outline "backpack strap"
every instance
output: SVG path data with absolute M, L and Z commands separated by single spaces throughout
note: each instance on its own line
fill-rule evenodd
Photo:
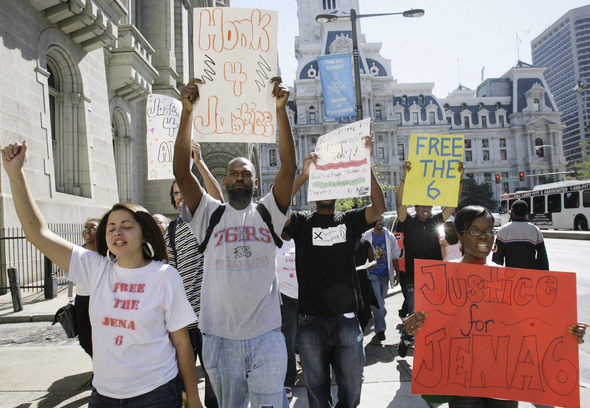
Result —
M 174 260 L 176 264 L 178 263 L 176 247 L 175 243 L 176 227 L 178 218 L 170 222 L 167 228 L 168 238 L 168 242 L 173 254 Z
M 206 234 L 204 240 L 200 243 L 199 250 L 203 253 L 205 252 L 207 245 L 213 230 L 219 222 L 226 208 L 225 204 L 222 204 L 213 212 L 210 218 L 208 228 L 207 226 Z
M 282 239 L 278 236 L 276 234 L 273 228 L 271 217 L 268 211 L 263 204 L 257 204 L 256 209 L 268 227 L 270 231 L 273 238 L 275 244 L 278 248 L 282 248 L 283 243 Z

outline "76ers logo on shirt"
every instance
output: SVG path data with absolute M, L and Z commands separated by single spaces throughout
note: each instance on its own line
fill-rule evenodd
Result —
M 242 257 L 251 257 L 252 255 L 251 251 L 249 246 L 239 246 L 234 249 L 234 256 L 236 259 Z
M 268 243 L 272 242 L 271 232 L 267 229 L 262 227 L 257 228 L 252 226 L 243 226 L 241 227 L 230 227 L 218 231 L 214 234 L 215 246 L 217 247 L 225 243 L 245 242 L 251 242 L 251 241 Z

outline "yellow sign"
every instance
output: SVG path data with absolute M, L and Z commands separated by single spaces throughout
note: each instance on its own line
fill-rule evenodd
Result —
M 456 207 L 458 203 L 459 188 L 461 175 L 458 169 L 460 160 L 462 162 L 464 147 L 464 135 L 457 135 L 411 134 L 408 160 L 411 164 L 411 168 L 407 173 L 405 180 L 402 204 L 407 206 L 416 205 L 438 205 L 448 207 Z

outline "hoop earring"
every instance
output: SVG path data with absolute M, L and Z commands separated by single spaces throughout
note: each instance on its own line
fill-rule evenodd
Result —
M 117 261 L 117 257 L 111 253 L 109 249 L 107 249 L 106 254 L 106 256 L 109 262 L 112 263 L 116 263 Z
M 498 247 L 496 243 L 494 241 L 494 243 L 493 247 L 491 251 L 493 252 L 491 253 L 496 253 L 498 251 Z
M 152 246 L 148 241 L 144 241 L 143 250 L 144 254 L 150 258 L 151 259 L 153 259 L 155 255 L 154 250 Z

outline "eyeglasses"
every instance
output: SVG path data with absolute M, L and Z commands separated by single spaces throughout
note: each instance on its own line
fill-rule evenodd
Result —
M 84 231 L 95 232 L 97 231 L 97 228 L 93 226 L 91 227 L 84 227 L 83 229 Z
M 496 231 L 492 229 L 486 230 L 487 231 L 482 231 L 478 229 L 468 229 L 470 230 L 463 231 L 463 233 L 467 233 L 472 236 L 475 237 L 479 237 L 483 234 L 484 234 L 488 237 L 492 237 L 496 235 Z

